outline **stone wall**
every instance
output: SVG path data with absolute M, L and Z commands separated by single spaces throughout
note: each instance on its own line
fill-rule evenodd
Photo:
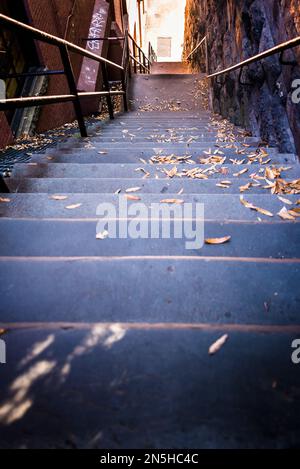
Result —
M 204 35 L 208 34 L 209 67 L 211 72 L 225 68 L 285 41 L 300 35 L 300 0 L 187 0 L 185 23 L 185 49 L 187 54 Z M 300 155 L 300 105 L 292 102 L 292 82 L 300 77 L 300 47 L 284 53 L 284 61 L 297 61 L 298 65 L 282 65 L 278 54 L 244 69 L 242 80 L 246 85 L 239 84 L 239 72 L 233 72 L 220 79 L 221 85 L 215 79 L 212 84 L 211 103 L 215 112 L 220 113 L 238 125 L 242 125 L 272 144 L 277 144 L 281 151 L 295 151 L 295 146 Z M 192 57 L 192 68 L 199 69 L 204 60 L 204 47 Z

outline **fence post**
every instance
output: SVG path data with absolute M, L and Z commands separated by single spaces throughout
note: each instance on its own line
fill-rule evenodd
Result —
M 77 86 L 75 81 L 74 74 L 67 47 L 66 45 L 60 45 L 59 48 L 63 65 L 71 94 L 75 95 L 76 98 L 73 102 L 74 107 L 80 131 L 82 137 L 86 137 L 88 136 L 81 107 L 80 99 L 78 95 Z

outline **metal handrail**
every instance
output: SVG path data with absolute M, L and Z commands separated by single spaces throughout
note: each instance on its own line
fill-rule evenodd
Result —
M 244 67 L 253 63 L 264 59 L 278 53 L 282 53 L 287 50 L 295 47 L 300 45 L 300 36 L 286 42 L 280 44 L 263 52 L 256 55 L 237 64 L 233 66 L 227 68 L 221 71 L 208 75 L 207 78 L 212 78 L 229 73 L 236 70 Z
M 207 38 L 207 36 L 204 36 L 201 40 L 196 46 L 190 53 L 186 58 L 187 62 L 193 54 L 199 49 L 206 40 Z
M 101 97 L 105 95 L 110 118 L 114 119 L 114 111 L 111 96 L 116 95 L 124 95 L 124 109 L 127 110 L 127 93 L 125 88 L 124 90 L 111 92 L 108 76 L 107 65 L 121 71 L 122 77 L 122 85 L 126 80 L 124 79 L 125 71 L 124 67 L 119 65 L 78 46 L 70 42 L 37 29 L 0 13 L 0 23 L 4 23 L 8 27 L 14 29 L 21 30 L 35 39 L 55 46 L 59 48 L 60 54 L 64 69 L 63 71 L 49 71 L 37 72 L 33 75 L 65 74 L 70 91 L 69 95 L 26 97 L 0 100 L 0 111 L 11 109 L 42 105 L 71 101 L 73 102 L 74 108 L 82 138 L 88 136 L 82 111 L 80 99 L 97 96 Z M 101 64 L 104 91 L 86 92 L 78 93 L 75 77 L 69 55 L 69 50 L 96 61 Z
M 10 17 L 0 14 L 0 21 L 10 25 L 12 27 L 17 29 L 21 29 L 25 32 L 29 33 L 33 37 L 38 40 L 54 45 L 67 47 L 69 51 L 76 52 L 84 56 L 92 59 L 96 61 L 101 62 L 118 69 L 123 70 L 123 68 L 119 65 L 93 53 L 76 45 L 75 44 L 48 33 L 40 30 L 24 23 L 22 23 Z
M 148 50 L 149 56 L 147 57 L 142 49 L 137 43 L 136 41 L 128 31 L 126 33 L 128 37 L 128 39 L 132 41 L 133 49 L 133 54 L 130 53 L 129 56 L 133 64 L 134 73 L 137 73 L 139 67 L 139 72 L 149 74 L 151 71 L 151 67 L 152 63 L 151 59 L 150 50 L 154 52 L 154 51 L 150 43 L 149 44 L 149 48 Z

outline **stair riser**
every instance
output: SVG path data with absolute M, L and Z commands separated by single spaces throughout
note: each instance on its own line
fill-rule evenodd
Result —
M 120 165 L 100 163 L 91 165 L 87 164 L 83 165 L 69 162 L 69 163 L 38 164 L 35 166 L 24 164 L 15 164 L 13 171 L 13 177 L 51 178 L 112 178 L 124 178 L 143 179 L 145 174 L 142 169 L 151 175 L 146 179 L 152 179 L 156 177 L 171 179 L 162 171 L 170 171 L 174 169 L 174 165 L 158 165 L 128 164 L 130 163 Z M 249 166 L 244 164 L 239 167 L 235 165 L 225 165 L 218 170 L 226 170 L 226 173 L 216 173 L 209 175 L 209 179 L 218 179 L 222 180 L 230 178 L 235 174 L 242 170 L 247 168 L 248 172 L 243 177 L 244 179 L 254 173 L 264 176 L 264 173 L 258 173 L 261 167 L 257 165 L 253 165 Z M 175 166 L 180 173 L 186 170 L 187 171 L 201 167 L 202 170 L 208 169 L 211 170 L 212 165 L 192 165 L 180 164 Z M 283 178 L 295 179 L 300 177 L 300 170 L 297 166 L 293 166 L 290 170 L 280 172 Z M 280 165 L 276 165 L 277 169 L 282 167 Z M 185 181 L 187 178 L 183 176 L 182 180 Z M 179 178 L 175 177 L 175 180 Z
M 7 184 L 11 192 L 26 193 L 65 193 L 109 193 L 113 194 L 120 190 L 124 194 L 127 188 L 138 187 L 141 189 L 135 192 L 135 195 L 148 193 L 165 195 L 170 194 L 177 194 L 183 189 L 184 193 L 197 194 L 240 194 L 240 186 L 245 186 L 251 179 L 235 178 L 231 179 L 232 183 L 228 188 L 223 188 L 216 185 L 219 181 L 211 180 L 205 180 L 165 178 L 160 180 L 154 179 L 144 179 L 140 178 L 134 179 L 107 179 L 85 178 L 52 178 L 20 179 L 9 178 Z M 253 194 L 270 194 L 270 191 L 261 187 L 252 187 L 246 192 L 245 196 Z
M 33 261 L 29 259 L 23 260 L 0 260 L 1 271 L 5 273 L 0 284 L 1 306 L 1 322 L 51 321 L 132 322 L 224 323 L 249 324 L 299 324 L 300 297 L 290 295 L 298 290 L 300 279 L 300 264 L 291 261 L 287 263 L 233 261 L 166 259 L 130 259 L 100 260 L 47 260 Z

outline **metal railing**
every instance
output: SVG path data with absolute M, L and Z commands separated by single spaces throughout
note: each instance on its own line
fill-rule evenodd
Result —
M 156 55 L 150 43 L 149 42 L 148 54 L 148 58 L 142 49 L 128 31 L 126 31 L 126 36 L 128 37 L 129 55 L 129 59 L 131 62 L 134 72 L 135 73 L 150 74 L 151 70 L 151 66 L 153 62 L 156 58 Z
M 205 63 L 206 71 L 207 75 L 209 72 L 209 68 L 208 51 L 208 45 L 207 36 L 204 36 L 198 43 L 194 48 L 188 55 L 185 60 L 188 62 L 195 53 L 202 47 L 204 47 L 205 51 Z
M 239 69 L 243 69 L 244 67 L 256 62 L 264 59 L 276 54 L 280 53 L 281 55 L 280 57 L 281 63 L 285 64 L 283 59 L 283 55 L 286 50 L 293 48 L 300 45 L 300 37 L 296 37 L 296 38 L 280 44 L 256 55 L 237 64 L 220 71 L 213 73 L 207 76 L 207 78 L 214 78 L 231 72 Z M 286 64 L 291 65 L 291 63 L 286 63 Z
M 10 29 L 21 30 L 23 34 L 27 34 L 36 40 L 44 42 L 59 48 L 60 53 L 63 66 L 63 70 L 47 70 L 37 73 L 40 75 L 50 75 L 65 74 L 68 83 L 70 94 L 53 96 L 45 96 L 23 97 L 7 99 L 0 102 L 0 111 L 5 111 L 11 109 L 30 107 L 67 102 L 73 102 L 74 108 L 80 131 L 82 137 L 88 136 L 81 106 L 80 98 L 99 97 L 106 97 L 108 110 L 111 119 L 114 119 L 114 111 L 113 107 L 112 96 L 121 95 L 124 97 L 125 110 L 127 110 L 127 88 L 123 88 L 119 91 L 111 91 L 110 86 L 107 67 L 109 66 L 119 70 L 122 75 L 122 84 L 126 83 L 124 67 L 108 60 L 61 38 L 54 36 L 13 19 L 0 13 L 0 22 L 6 27 Z M 69 54 L 70 51 L 99 62 L 101 67 L 103 84 L 103 88 L 101 91 L 87 92 L 78 92 L 75 78 Z M 22 74 L 22 76 L 36 76 L 36 72 L 31 74 Z M 3 73 L 0 78 L 7 78 Z

